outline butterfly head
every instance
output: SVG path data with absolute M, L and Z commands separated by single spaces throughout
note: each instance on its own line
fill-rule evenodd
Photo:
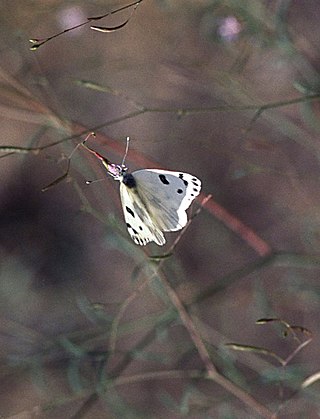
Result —
M 114 179 L 119 181 L 123 181 L 124 177 L 126 174 L 128 169 L 127 168 L 123 162 L 121 165 L 112 163 L 106 158 L 99 153 L 93 150 L 85 144 L 86 140 L 82 143 L 83 147 L 96 156 L 101 162 L 106 169 L 109 175 Z
M 108 174 L 112 176 L 115 180 L 119 181 L 126 185 L 127 188 L 132 189 L 136 187 L 136 181 L 132 174 L 128 173 L 128 169 L 125 165 L 121 164 L 121 165 L 110 163 L 106 160 L 103 160 L 102 163 L 105 167 L 107 170 Z
M 102 163 L 107 170 L 108 174 L 114 178 L 114 180 L 122 181 L 124 176 L 126 175 L 127 171 L 128 170 L 126 166 L 122 164 L 121 165 L 117 164 L 110 163 L 107 159 L 103 159 L 102 162 Z

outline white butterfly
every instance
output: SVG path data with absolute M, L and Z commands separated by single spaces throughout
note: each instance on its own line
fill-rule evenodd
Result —
M 188 209 L 195 197 L 199 195 L 201 188 L 201 181 L 196 177 L 187 173 L 155 169 L 147 169 L 139 170 L 129 173 L 123 161 L 121 165 L 111 163 L 105 158 L 95 151 L 86 146 L 83 141 L 84 147 L 99 158 L 109 174 L 116 180 L 120 182 L 120 194 L 126 225 L 129 233 L 134 242 L 139 245 L 145 245 L 150 242 L 154 241 L 157 245 L 164 245 L 166 241 L 163 232 L 168 231 L 177 231 L 182 229 L 187 223 L 187 215 L 186 210 Z

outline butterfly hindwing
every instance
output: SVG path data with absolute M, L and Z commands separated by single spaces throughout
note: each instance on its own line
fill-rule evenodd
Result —
M 129 234 L 135 243 L 141 245 L 145 245 L 153 240 L 157 245 L 162 245 L 166 242 L 164 236 L 161 230 L 152 220 L 145 206 L 141 200 L 137 191 L 136 188 L 130 188 L 121 182 L 120 185 L 120 195 L 126 224 Z
M 133 172 L 133 176 L 136 182 L 136 188 L 141 199 L 150 215 L 153 222 L 163 231 L 176 231 L 181 229 L 187 224 L 187 215 L 186 211 L 195 197 L 199 195 L 201 188 L 201 181 L 194 176 L 187 173 L 162 170 L 158 169 L 144 169 Z

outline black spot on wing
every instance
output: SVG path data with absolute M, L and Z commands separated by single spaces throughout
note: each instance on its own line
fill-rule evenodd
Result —
M 126 225 L 129 231 L 130 229 L 135 235 L 139 233 L 128 223 L 126 223 Z
M 169 185 L 169 181 L 168 180 L 164 174 L 160 174 L 159 177 L 160 180 L 163 184 L 168 185 Z
M 134 242 L 139 245 L 146 245 L 149 241 L 148 239 L 140 237 L 140 236 L 137 230 L 132 227 L 130 223 L 126 223 L 129 233 Z M 139 228 L 142 232 L 143 228 L 142 225 L 141 227 L 140 225 Z
M 133 235 L 131 236 L 135 243 L 142 246 L 143 245 L 145 245 L 150 241 L 144 238 L 142 238 L 138 235 Z
M 179 176 L 180 179 L 184 182 L 185 186 L 188 186 L 188 181 L 184 179 L 183 174 L 184 173 L 180 173 Z
M 126 206 L 126 210 L 134 219 L 135 215 L 133 211 L 130 207 Z
M 178 189 L 177 192 L 178 194 L 182 194 L 183 192 L 183 190 L 182 189 Z

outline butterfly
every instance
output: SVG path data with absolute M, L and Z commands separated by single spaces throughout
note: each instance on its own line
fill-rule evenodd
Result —
M 124 163 L 125 158 L 128 150 L 128 137 L 127 140 L 127 147 L 125 155 L 121 165 L 112 163 L 97 152 L 85 145 L 85 140 L 82 144 L 85 148 L 96 156 L 100 160 L 110 176 L 115 180 L 120 181 L 120 195 L 126 226 L 131 237 L 135 243 L 142 246 L 152 241 L 161 246 L 166 242 L 163 232 L 180 230 L 186 225 L 188 220 L 186 211 L 189 207 L 194 199 L 199 195 L 201 188 L 201 181 L 196 177 L 188 173 L 156 169 L 144 169 L 135 171 L 130 173 Z

